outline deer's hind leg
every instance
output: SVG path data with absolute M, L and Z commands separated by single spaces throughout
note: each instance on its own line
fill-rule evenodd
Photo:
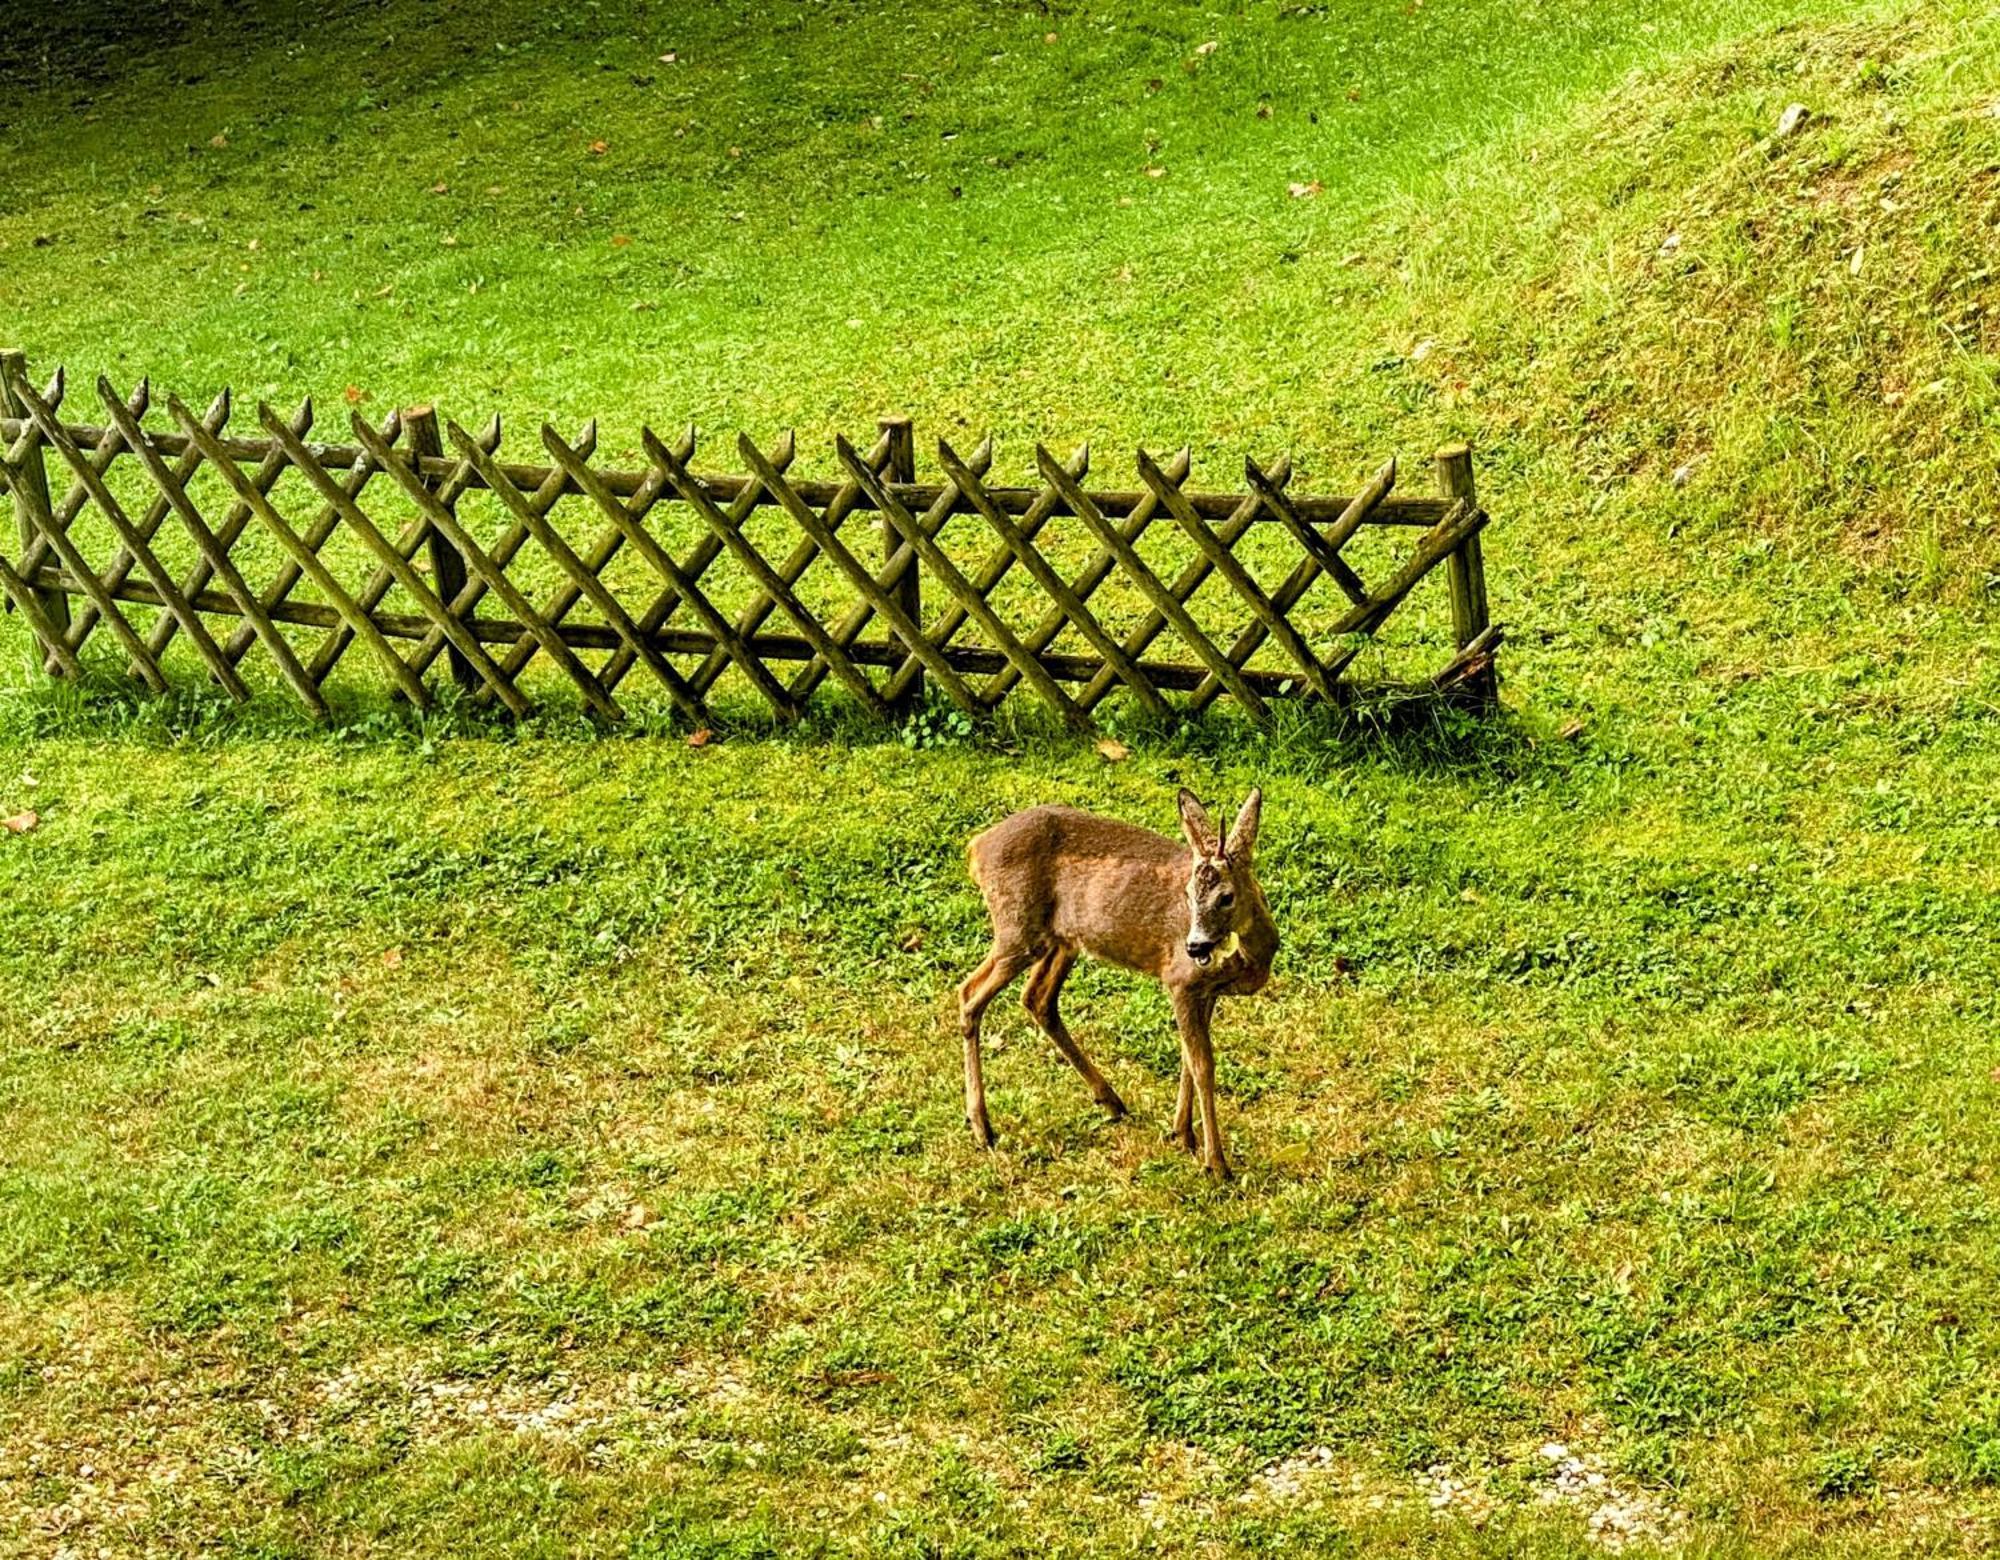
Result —
M 1059 943 L 1031 971 L 1023 995 L 1023 1004 L 1030 1016 L 1085 1081 L 1097 1103 L 1116 1121 L 1127 1115 L 1127 1107 L 1108 1081 L 1100 1074 L 1068 1031 L 1059 1009 L 1060 991 L 1078 957 L 1074 949 Z
M 964 1052 L 966 1115 L 976 1141 L 989 1149 L 995 1141 L 986 1106 L 980 1051 L 980 1026 L 983 1014 L 994 998 L 1024 969 L 1036 961 L 1039 950 L 1005 947 L 997 941 L 991 953 L 959 987 L 960 1023 Z

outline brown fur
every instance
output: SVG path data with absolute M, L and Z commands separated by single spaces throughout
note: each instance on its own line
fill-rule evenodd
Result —
M 1252 863 L 1262 797 L 1253 791 L 1226 842 L 1217 835 L 1200 803 L 1184 790 L 1179 799 L 1186 845 L 1137 826 L 1057 805 L 1018 812 L 973 838 L 968 845 L 969 872 L 985 898 L 995 937 L 989 955 L 959 988 L 967 1114 L 976 1139 L 985 1147 L 994 1141 L 985 1102 L 979 1047 L 980 1020 L 992 999 L 1025 970 L 1030 972 L 1023 999 L 1027 1010 L 1115 1120 L 1127 1107 L 1070 1036 L 1057 1007 L 1061 988 L 1080 952 L 1160 980 L 1173 1000 L 1184 1058 L 1173 1135 L 1184 1148 L 1196 1152 L 1191 1114 L 1198 1096 L 1203 1118 L 1202 1160 L 1212 1175 L 1230 1175 L 1216 1120 L 1210 1019 L 1221 996 L 1254 993 L 1266 985 L 1279 940 Z

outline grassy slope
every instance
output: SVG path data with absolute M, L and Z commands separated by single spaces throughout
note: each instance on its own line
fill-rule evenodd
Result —
M 1691 1511 L 1718 1551 L 1948 1550 L 1990 1537 L 2000 1446 L 1992 1247 L 1995 738 L 1991 261 L 2000 136 L 1990 22 L 1967 5 L 1713 43 L 1737 12 L 1576 7 L 1570 31 L 1443 62 L 1422 41 L 1494 37 L 1498 12 L 1433 4 L 1351 17 L 946 14 L 913 40 L 865 12 L 759 38 L 730 16 L 603 42 L 499 17 L 508 55 L 464 76 L 447 27 L 357 11 L 311 59 L 268 49 L 289 113 L 259 111 L 229 74 L 159 93 L 192 56 L 171 49 L 100 91 L 89 124 L 34 96 L 9 125 L 0 300 L 38 355 L 205 387 L 265 359 L 273 391 L 356 383 L 452 405 L 852 428 L 886 403 L 1029 435 L 1194 436 L 1201 454 L 1286 444 L 1322 471 L 1469 431 L 1485 453 L 1513 716 L 1490 732 L 1144 747 L 1120 768 L 1062 746 L 616 742 L 411 731 L 367 703 L 332 737 L 150 705 L 84 711 L 16 685 L 0 797 L 48 819 L 0 851 L 0 1101 L 0 1422 L 6 1526 L 136 1547 L 201 1537 L 246 1550 L 618 1547 L 672 1555 L 810 1546 L 932 1552 L 1576 1547 L 1578 1526 L 1520 1500 L 1546 1436 L 1592 1445 Z M 977 1156 L 959 1128 L 944 993 L 979 945 L 953 842 L 1009 805 L 1056 796 L 1154 819 L 1175 780 L 1233 794 L 1256 777 L 1270 794 L 1267 872 L 1290 939 L 1278 996 L 1225 1015 L 1225 1084 L 1244 1185 L 1214 1194 L 1155 1141 L 1173 1083 L 1164 1004 L 1118 977 L 1079 975 L 1071 1019 L 1143 1118 L 1108 1130 L 1015 1018 L 991 1070 L 1006 1153 Z M 1485 1532 L 1368 1501 L 1439 1458 L 1489 1479 L 1504 1502 Z M 1261 1459 L 1321 1444 L 1365 1490 L 1314 1504 L 1236 1501 Z M 122 201 L 66 193 L 89 160 L 135 174 Z M 1781 148 L 1759 139 L 1794 98 L 1821 122 Z

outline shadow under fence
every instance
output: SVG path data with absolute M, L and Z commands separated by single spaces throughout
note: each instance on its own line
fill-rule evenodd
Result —
M 603 721 L 621 720 L 620 685 L 639 667 L 689 724 L 716 724 L 710 696 L 726 677 L 789 722 L 829 679 L 866 712 L 893 722 L 931 696 L 983 718 L 1021 687 L 1077 731 L 1115 691 L 1163 723 L 1193 716 L 1225 697 L 1267 729 L 1276 697 L 1339 703 L 1412 692 L 1477 708 L 1494 698 L 1500 627 L 1489 621 L 1471 455 L 1462 445 L 1436 454 L 1436 496 L 1397 495 L 1393 459 L 1349 497 L 1295 493 L 1289 460 L 1244 461 L 1242 493 L 1190 490 L 1188 454 L 1135 456 L 1136 489 L 1093 487 L 1087 446 L 1065 461 L 1038 447 L 1036 485 L 990 484 L 991 439 L 962 455 L 940 440 L 937 478 L 920 482 L 910 422 L 886 418 L 867 450 L 837 439 L 833 480 L 798 477 L 789 433 L 765 448 L 739 437 L 740 474 L 693 473 L 694 432 L 669 439 L 642 430 L 643 466 L 599 465 L 595 422 L 571 440 L 544 424 L 534 464 L 501 459 L 499 419 L 473 433 L 423 407 L 350 420 L 349 443 L 316 442 L 310 401 L 288 416 L 260 405 L 255 433 L 232 432 L 227 390 L 198 414 L 171 395 L 162 415 L 146 382 L 124 395 L 100 377 L 101 415 L 78 416 L 60 371 L 38 390 L 19 352 L 0 352 L 0 449 L 20 547 L 0 560 L 0 588 L 31 629 L 51 676 L 82 677 L 84 645 L 101 628 L 134 678 L 165 692 L 173 665 L 197 666 L 234 699 L 253 697 L 246 668 L 324 716 L 328 681 L 356 642 L 394 692 L 425 709 L 439 677 L 521 716 L 533 707 L 524 673 L 555 674 Z M 1451 638 L 1428 677 L 1387 685 L 1358 682 L 1354 662 L 1421 581 L 1442 564 L 1449 585 Z M 1370 527 L 1409 536 L 1365 582 L 1348 546 Z

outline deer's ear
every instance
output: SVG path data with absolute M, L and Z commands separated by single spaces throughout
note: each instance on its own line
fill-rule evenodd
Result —
M 1240 809 L 1228 838 L 1227 852 L 1232 858 L 1245 862 L 1250 861 L 1255 848 L 1261 813 L 1261 788 L 1253 788 Z
M 1177 802 L 1183 829 L 1192 848 L 1199 856 L 1214 856 L 1220 849 L 1220 840 L 1201 802 L 1184 786 L 1178 793 Z

